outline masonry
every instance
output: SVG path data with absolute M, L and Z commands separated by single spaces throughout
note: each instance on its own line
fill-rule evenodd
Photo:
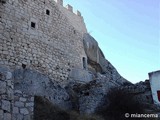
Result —
M 75 14 L 71 5 L 63 6 L 63 0 L 57 0 L 0 0 L 0 99 L 1 97 L 0 106 L 0 119 L 5 120 L 32 120 L 34 112 L 34 96 L 41 96 L 47 98 L 53 103 L 65 109 L 72 109 L 73 105 L 67 87 L 72 85 L 71 83 L 77 82 L 79 84 L 89 84 L 96 80 L 101 87 L 94 87 L 89 91 L 95 94 L 86 94 L 79 99 L 80 108 L 79 109 L 81 113 L 93 113 L 95 109 L 101 101 L 105 94 L 105 90 L 108 90 L 112 86 L 119 86 L 129 82 L 121 76 L 108 60 L 107 61 L 94 38 L 88 34 L 83 18 L 78 10 Z
M 14 0 L 6 0 L 0 2 L 0 39 L 0 64 L 10 67 L 12 70 L 17 69 L 25 69 L 29 68 L 37 71 L 50 77 L 52 81 L 56 81 L 60 84 L 64 84 L 67 82 L 69 73 L 71 69 L 75 67 L 81 69 L 83 68 L 83 57 L 86 57 L 83 47 L 83 32 L 86 32 L 85 23 L 84 25 L 83 19 L 79 11 L 78 14 L 73 13 L 69 4 L 68 8 L 64 8 L 60 2 L 62 1 L 44 0 L 20 0 L 22 1 Z M 0 115 L 1 119 L 8 120 L 12 118 L 16 119 L 31 118 L 33 112 L 33 108 L 34 96 L 28 94 L 22 93 L 22 91 L 15 88 L 14 95 L 14 102 L 8 94 L 12 94 L 13 98 L 13 85 L 9 86 L 13 81 L 5 79 L 6 81 L 2 79 L 1 84 L 1 97 L 5 96 L 5 94 L 10 98 L 1 98 L 2 110 L 0 110 Z M 74 20 L 79 21 L 79 26 L 84 27 L 79 31 L 70 23 Z M 63 11 L 66 11 L 67 16 L 64 15 Z M 5 91 L 6 88 L 12 92 Z M 13 109 L 13 115 L 11 118 L 12 112 Z M 10 106 L 14 103 L 14 106 Z M 76 25 L 76 23 L 73 24 Z M 30 116 L 27 115 L 30 114 Z
M 0 52 L 1 64 L 8 65 L 13 68 L 15 67 L 22 67 L 35 69 L 49 76 L 55 80 L 59 82 L 66 81 L 68 76 L 69 69 L 74 67 L 81 68 L 83 67 L 82 58 L 86 56 L 83 47 L 83 36 L 81 32 L 76 29 L 71 25 L 69 20 L 59 9 L 59 8 L 67 10 L 66 8 L 62 8 L 62 6 L 58 5 L 52 0 L 20 0 L 22 1 L 14 0 L 10 0 L 5 3 L 1 3 L 1 22 L 0 24 L 1 36 Z M 69 10 L 71 20 L 75 15 L 77 20 L 78 18 L 82 25 L 84 24 L 81 16 L 76 15 Z

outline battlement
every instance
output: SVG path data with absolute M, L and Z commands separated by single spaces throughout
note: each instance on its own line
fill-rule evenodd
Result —
M 75 14 L 73 11 L 73 7 L 69 4 L 68 4 L 65 6 L 63 6 L 63 0 L 54 0 L 57 4 L 63 7 L 69 11 L 73 13 L 78 16 L 82 17 L 80 11 L 76 10 Z
M 63 6 L 63 0 L 54 0 L 56 3 Z
M 67 4 L 66 7 L 70 12 L 73 12 L 73 7 L 71 5 Z

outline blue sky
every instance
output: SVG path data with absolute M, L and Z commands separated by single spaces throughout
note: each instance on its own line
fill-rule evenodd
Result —
M 160 70 L 160 0 L 98 0 L 64 0 L 64 6 L 68 3 L 72 5 L 74 10 L 79 10 L 84 18 L 88 31 L 97 41 L 105 56 L 107 60 L 109 60 L 112 64 L 118 71 L 123 77 L 134 83 L 148 79 L 148 73 L 153 71 Z

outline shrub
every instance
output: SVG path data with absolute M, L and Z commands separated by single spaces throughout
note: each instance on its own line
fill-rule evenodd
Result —
M 35 100 L 34 115 L 34 120 L 70 120 L 70 116 L 66 111 L 62 110 L 55 106 L 48 100 L 44 98 L 37 96 L 35 96 Z
M 103 119 L 97 116 L 93 115 L 81 115 L 77 113 L 79 112 L 73 111 L 66 111 L 61 109 L 54 105 L 47 99 L 39 96 L 35 96 L 35 100 L 34 115 L 34 120 L 103 120 Z
M 123 89 L 113 88 L 115 89 L 111 89 L 105 97 L 105 100 L 108 104 L 99 107 L 99 110 L 98 108 L 97 113 L 104 117 L 106 120 L 110 119 L 108 120 L 125 120 L 125 119 L 129 120 L 131 118 L 125 118 L 125 113 L 130 113 L 128 114 L 134 113 L 132 114 L 137 113 L 143 113 L 143 105 L 134 99 L 134 95 L 129 93 L 128 90 L 124 89 Z M 133 117 L 132 120 L 134 120 Z

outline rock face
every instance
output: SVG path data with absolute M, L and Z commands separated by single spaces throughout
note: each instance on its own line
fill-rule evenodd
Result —
M 68 102 L 69 102 L 69 98 L 68 94 L 67 94 L 65 89 L 60 86 L 57 82 L 52 82 L 52 80 L 47 76 L 32 70 L 28 69 L 19 69 L 14 71 L 14 78 L 15 84 L 14 82 L 15 88 L 15 90 L 20 90 L 21 92 L 21 93 L 33 96 L 43 96 L 47 98 L 52 101 L 58 105 L 63 108 L 68 108 L 70 107 Z M 22 98 L 18 99 L 22 102 L 25 102 L 25 97 L 24 99 L 22 95 Z M 28 104 L 27 102 L 26 106 L 30 106 L 29 102 Z M 65 103 L 64 101 L 66 101 L 66 105 Z
M 99 72 L 105 72 L 105 70 L 103 66 L 103 65 L 107 66 L 106 65 L 107 62 L 104 63 L 104 61 L 106 61 L 103 54 L 98 46 L 98 44 L 94 38 L 88 34 L 84 34 L 84 39 L 83 37 L 84 44 L 83 42 L 84 46 L 85 52 L 87 56 L 88 62 L 88 69 L 92 71 Z
M 127 89 L 127 91 L 128 91 L 132 94 L 133 94 L 136 100 L 144 104 L 153 104 L 153 100 L 151 91 L 151 87 L 149 81 L 150 80 L 145 80 L 143 83 L 142 81 L 140 82 L 135 84 L 123 86 L 122 90 L 123 89 Z
M 49 100 L 53 103 L 64 109 L 71 109 L 71 103 L 69 99 L 69 96 L 65 89 L 60 86 L 56 81 L 54 82 L 47 76 L 40 73 L 36 71 L 28 69 L 18 69 L 14 71 L 14 84 L 15 88 L 14 97 L 14 107 L 13 114 L 15 119 L 19 119 L 23 118 L 25 119 L 27 117 L 31 119 L 33 118 L 34 106 L 35 102 L 34 101 L 35 96 L 41 96 L 48 99 Z
M 98 72 L 102 74 L 121 85 L 126 82 L 128 82 L 127 80 L 120 76 L 116 69 L 115 69 L 109 61 L 105 58 L 103 53 L 99 47 L 98 44 L 94 38 L 88 34 L 84 34 L 83 42 L 86 55 L 87 55 L 88 65 L 88 70 L 92 72 L 92 73 L 96 73 Z
M 70 100 L 69 95 L 66 90 L 66 89 L 61 87 L 55 80 L 54 84 L 51 79 L 47 76 L 33 70 L 27 69 L 17 69 L 11 72 L 10 69 L 7 68 L 3 66 L 0 66 L 0 77 L 1 75 L 0 81 L 6 83 L 0 85 L 5 85 L 1 88 L 0 93 L 1 91 L 0 98 L 1 98 L 0 105 L 0 114 L 1 120 L 11 120 L 11 118 L 14 120 L 19 120 L 26 119 L 30 120 L 33 118 L 34 106 L 34 97 L 37 96 L 41 96 L 46 98 L 52 102 L 53 103 L 64 109 L 71 109 L 72 105 L 71 101 Z M 13 81 L 14 83 L 14 89 L 13 86 Z M 13 76 L 13 77 L 10 76 L 14 75 Z

